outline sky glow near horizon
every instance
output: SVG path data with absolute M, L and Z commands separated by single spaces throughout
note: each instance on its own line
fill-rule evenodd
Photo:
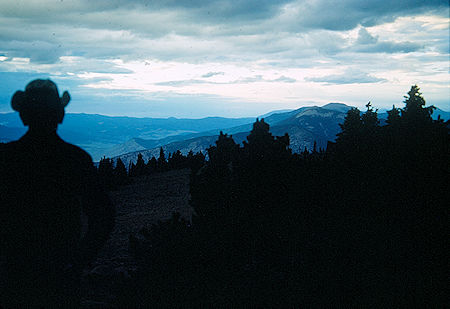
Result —
M 369 100 L 378 108 L 402 107 L 403 96 L 414 83 L 419 85 L 427 102 L 450 111 L 449 36 L 449 1 L 419 1 L 415 0 L 379 1 L 344 0 L 340 1 L 272 1 L 214 0 L 206 2 L 197 0 L 172 1 L 118 0 L 81 1 L 59 0 L 12 1 L 0 0 L 0 112 L 11 111 L 9 103 L 13 93 L 35 78 L 50 78 L 57 82 L 60 91 L 69 90 L 73 99 L 66 111 L 144 117 L 175 117 L 196 118 L 208 116 L 243 117 L 260 115 L 273 110 L 298 108 L 304 106 L 340 102 L 362 108 Z

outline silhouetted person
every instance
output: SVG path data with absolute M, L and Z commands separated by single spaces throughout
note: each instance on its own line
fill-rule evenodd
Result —
M 12 98 L 12 108 L 19 112 L 24 125 L 29 127 L 28 131 L 20 140 L 0 145 L 0 217 L 1 249 L 0 256 L 4 256 L 5 278 L 0 280 L 6 282 L 2 288 L 0 303 L 6 307 L 67 307 L 78 307 L 80 299 L 80 278 L 82 269 L 94 259 L 98 251 L 106 241 L 114 225 L 114 209 L 107 196 L 99 184 L 91 158 L 85 151 L 62 140 L 56 133 L 57 126 L 63 121 L 64 109 L 71 98 L 66 90 L 60 98 L 56 86 L 51 80 L 34 80 L 28 84 L 25 91 L 17 91 Z M 88 218 L 87 232 L 82 233 L 82 213 Z

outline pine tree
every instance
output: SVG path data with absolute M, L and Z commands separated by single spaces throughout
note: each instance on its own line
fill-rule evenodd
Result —
M 186 157 L 184 157 L 180 150 L 177 150 L 177 151 L 173 153 L 171 157 L 169 156 L 168 164 L 171 170 L 172 169 L 181 169 L 186 167 Z
M 361 121 L 365 131 L 370 132 L 377 129 L 379 126 L 379 122 L 377 113 L 377 109 L 374 110 L 370 101 L 366 105 L 367 110 L 366 111 L 361 117 Z
M 387 112 L 388 116 L 386 122 L 389 126 L 396 127 L 400 124 L 400 117 L 401 119 L 400 113 L 400 109 L 395 107 L 395 105 L 393 105 L 392 109 L 388 111 Z
M 338 124 L 341 128 L 341 132 L 337 134 L 337 138 L 336 141 L 338 144 L 343 143 L 348 143 L 359 142 L 360 138 L 362 134 L 363 123 L 360 114 L 360 110 L 357 108 L 351 108 L 347 113 L 343 124 Z
M 417 85 L 413 85 L 407 95 L 408 96 L 404 96 L 405 100 L 405 106 L 402 110 L 402 119 L 405 124 L 410 127 L 414 126 L 419 127 L 432 122 L 431 116 L 435 108 L 434 106 L 425 107 L 426 102 L 422 95 L 419 91 L 420 89 Z
M 109 158 L 104 157 L 100 160 L 99 164 L 98 171 L 100 177 L 102 177 L 107 178 L 112 176 L 113 174 L 113 160 Z
M 158 171 L 165 171 L 167 168 L 167 162 L 165 156 L 165 155 L 163 147 L 160 147 L 160 154 L 158 160 L 157 158 L 157 162 L 158 166 L 157 165 Z
M 207 149 L 209 157 L 211 164 L 220 165 L 225 165 L 235 160 L 238 154 L 239 149 L 239 145 L 235 143 L 231 135 L 229 136 L 221 131 L 220 130 L 220 134 L 216 142 L 216 146 L 213 146 Z
M 141 153 L 139 153 L 137 159 L 135 169 L 135 176 L 137 176 L 144 175 L 146 171 L 146 165 L 143 159 L 143 157 Z
M 273 135 L 269 131 L 269 125 L 262 118 L 261 120 L 257 119 L 253 126 L 253 127 L 248 137 L 247 136 L 248 143 L 244 143 L 244 146 L 248 146 L 251 152 L 262 155 L 266 146 L 272 143 L 274 139 Z
M 148 160 L 146 167 L 147 173 L 150 174 L 151 174 L 157 171 L 157 161 L 155 157 L 153 155 L 152 158 Z
M 104 157 L 99 161 L 98 172 L 99 178 L 103 184 L 104 187 L 108 189 L 112 189 L 114 187 L 113 178 L 114 180 L 114 175 L 113 160 L 109 158 Z
M 126 182 L 127 178 L 127 171 L 125 166 L 123 162 L 120 158 L 118 158 L 114 169 L 114 173 L 116 177 L 119 184 L 122 184 Z

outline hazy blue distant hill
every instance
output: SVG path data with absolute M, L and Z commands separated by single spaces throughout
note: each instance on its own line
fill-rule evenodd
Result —
M 434 120 L 438 119 L 438 116 L 440 116 L 440 119 L 444 119 L 442 120 L 446 121 L 450 119 L 450 112 L 445 111 L 439 108 L 436 108 L 433 113 L 432 116 L 432 117 Z
M 270 124 L 272 134 L 279 136 L 288 133 L 291 141 L 291 149 L 295 152 L 301 151 L 306 147 L 311 150 L 315 140 L 319 147 L 325 147 L 328 140 L 334 140 L 336 135 L 340 131 L 339 123 L 343 122 L 346 113 L 334 110 L 338 106 L 331 106 L 331 109 L 320 107 L 305 107 L 292 111 L 281 113 L 274 113 L 265 118 L 265 121 Z M 195 152 L 200 151 L 205 152 L 207 148 L 214 144 L 217 139 L 219 132 L 213 131 L 208 131 L 202 136 L 195 137 L 182 141 L 173 142 L 166 145 L 161 145 L 166 153 L 172 152 L 179 150 L 185 154 L 192 149 Z M 123 155 L 118 156 L 127 164 L 131 161 L 135 161 L 140 152 L 143 156 L 144 160 L 149 160 L 152 156 L 159 157 L 159 146 L 147 150 L 141 149 L 137 151 Z M 234 141 L 241 144 L 249 134 L 255 119 L 251 123 L 224 130 L 224 133 L 232 134 Z M 343 105 L 338 107 L 343 110 Z M 208 133 L 215 133 L 210 135 L 205 134 Z M 351 107 L 346 107 L 347 110 Z
M 189 133 L 169 136 L 162 139 L 152 140 L 147 140 L 138 138 L 134 138 L 127 141 L 126 142 L 112 147 L 105 152 L 105 156 L 110 157 L 114 157 L 133 152 L 139 152 L 146 149 L 151 153 L 155 152 L 159 156 L 159 147 L 164 146 L 163 148 L 170 152 L 176 151 L 178 149 L 184 153 L 190 150 L 187 145 L 193 141 L 198 149 L 203 151 L 209 147 L 209 137 L 213 136 L 215 138 L 218 136 L 220 131 L 223 131 L 234 136 L 236 142 L 242 142 L 246 137 L 252 128 L 253 123 L 256 118 L 244 118 L 247 122 L 244 124 L 230 127 L 214 128 L 206 131 L 195 133 Z M 300 108 L 302 109 L 292 111 L 290 110 L 286 112 L 278 111 L 261 116 L 258 118 L 264 118 L 267 123 L 274 125 L 294 115 L 300 110 L 305 108 Z M 175 146 L 180 148 L 172 150 Z M 238 138 L 242 135 L 242 139 Z
M 259 118 L 265 118 L 274 114 L 281 114 L 293 111 L 295 109 L 284 109 L 282 110 L 277 110 L 269 112 L 265 114 L 259 116 Z
M 26 127 L 19 128 L 13 127 L 9 127 L 2 125 L 0 125 L 0 142 L 7 142 L 19 139 L 26 131 Z
M 171 150 L 173 145 L 180 145 L 178 147 L 185 149 L 187 153 L 190 150 L 183 146 L 183 141 L 188 140 L 196 140 L 198 145 L 203 145 L 201 149 L 205 149 L 209 147 L 209 144 L 200 142 L 203 137 L 218 136 L 220 131 L 226 132 L 229 134 L 238 134 L 244 132 L 250 132 L 253 124 L 256 118 L 241 118 L 245 120 L 245 124 L 235 126 L 227 127 L 212 128 L 206 131 L 194 133 L 187 133 L 169 136 L 161 139 L 150 139 L 133 138 L 121 144 L 116 145 L 106 150 L 104 155 L 108 157 L 113 157 L 128 153 L 149 149 L 152 150 L 157 149 L 157 153 L 159 156 L 159 147 L 167 145 Z M 294 115 L 297 111 L 288 110 L 287 112 L 277 111 L 260 116 L 259 118 L 264 118 L 267 123 L 273 125 Z M 246 134 L 240 142 L 245 139 Z M 206 141 L 210 139 L 202 139 Z
M 290 137 L 291 143 L 290 147 L 295 152 L 301 152 L 305 147 L 311 151 L 315 140 L 318 147 L 326 147 L 328 141 L 334 141 L 336 137 L 336 134 L 340 132 L 339 124 L 343 123 L 346 113 L 347 112 L 330 109 L 323 107 L 313 107 L 301 109 L 295 114 L 273 126 L 272 131 L 274 135 L 282 135 L 287 132 Z

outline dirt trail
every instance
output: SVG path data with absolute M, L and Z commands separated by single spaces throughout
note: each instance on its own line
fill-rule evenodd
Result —
M 160 220 L 170 218 L 171 214 L 176 211 L 186 218 L 191 218 L 192 210 L 189 206 L 189 178 L 190 170 L 173 171 L 135 178 L 132 184 L 124 186 L 115 191 L 110 192 L 111 199 L 116 207 L 116 223 L 115 228 L 109 240 L 101 251 L 97 259 L 89 269 L 85 270 L 82 281 L 83 291 L 82 308 L 102 308 L 110 306 L 114 298 L 114 283 L 126 276 L 135 269 L 136 264 L 128 252 L 128 238 L 130 234 L 136 234 L 144 227 L 148 227 Z

